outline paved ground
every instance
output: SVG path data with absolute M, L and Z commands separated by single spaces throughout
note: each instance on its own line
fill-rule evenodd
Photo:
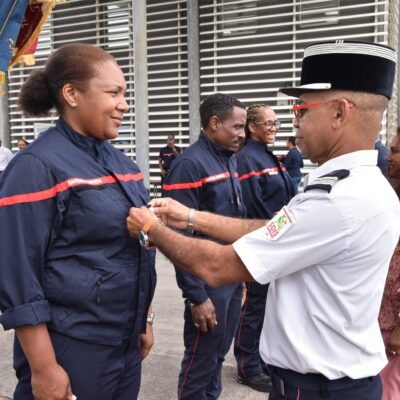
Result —
M 140 400 L 176 400 L 176 385 L 183 348 L 182 336 L 183 322 L 183 303 L 181 299 L 180 292 L 176 285 L 173 267 L 163 255 L 159 254 L 157 258 L 158 282 L 153 307 L 156 314 L 155 327 L 155 337 L 156 343 L 150 355 L 143 363 L 143 372 L 141 389 L 139 397 Z M 236 367 L 234 358 L 231 351 L 227 357 L 223 369 L 223 392 L 219 400 L 267 400 L 266 395 L 236 383 Z M 12 332 L 5 333 L 0 329 L 0 400 L 11 399 L 15 382 L 11 360 Z

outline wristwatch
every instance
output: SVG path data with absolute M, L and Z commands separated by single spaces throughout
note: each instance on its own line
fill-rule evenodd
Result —
M 154 323 L 154 312 L 151 312 L 147 317 L 147 323 L 151 325 L 155 324 Z
M 150 245 L 148 234 L 149 230 L 150 230 L 154 223 L 158 222 L 160 220 L 157 218 L 152 218 L 145 223 L 142 229 L 139 234 L 139 242 L 141 246 L 147 249 L 150 249 L 156 247 L 151 244 Z

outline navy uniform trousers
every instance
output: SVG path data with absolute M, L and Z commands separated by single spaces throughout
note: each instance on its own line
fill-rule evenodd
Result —
M 269 366 L 270 375 L 272 379 L 273 388 L 269 396 L 269 400 L 381 400 L 382 392 L 382 385 L 379 375 L 360 379 L 351 379 L 347 377 L 334 380 L 329 380 L 321 374 L 302 374 L 288 370 Z
M 140 387 L 141 369 L 140 346 L 138 336 L 133 340 L 128 341 L 119 346 L 103 345 L 85 342 L 50 331 L 51 338 L 58 362 L 64 369 L 69 376 L 73 394 L 80 400 L 133 400 L 137 399 Z M 19 382 L 14 393 L 13 400 L 34 400 L 32 393 L 30 368 L 17 338 L 14 343 L 14 366 Z
M 194 326 L 192 318 L 190 306 L 186 304 L 184 315 L 184 337 L 185 351 L 181 366 L 178 385 L 178 400 L 211 400 L 218 399 L 222 389 L 221 374 L 221 370 L 225 355 L 229 350 L 238 325 L 240 313 L 242 294 L 242 284 L 238 285 L 228 285 L 215 289 L 210 288 L 208 291 L 209 297 L 215 306 L 218 323 L 214 330 L 204 333 Z M 209 356 L 217 354 L 218 357 Z
M 248 217 L 258 219 L 271 219 L 275 213 L 288 203 L 293 195 L 293 190 L 290 177 L 269 148 L 264 144 L 249 138 L 244 147 L 237 155 L 237 168 L 243 194 L 243 201 L 246 207 Z M 245 302 L 242 307 L 241 318 L 237 334 L 236 333 L 234 352 L 237 363 L 238 374 L 246 379 L 263 373 L 262 363 L 259 352 L 259 345 L 260 335 L 263 325 L 268 287 L 268 285 L 262 285 L 256 282 L 246 283 L 247 291 Z
M 239 324 L 235 339 L 234 354 L 237 362 L 238 374 L 246 378 L 258 375 L 263 373 L 262 362 L 259 352 L 259 342 L 260 336 L 263 326 L 266 303 L 266 299 L 269 285 L 263 285 L 256 282 L 246 282 L 246 297 L 243 305 Z

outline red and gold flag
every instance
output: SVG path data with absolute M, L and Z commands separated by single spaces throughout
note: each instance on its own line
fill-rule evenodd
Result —
M 36 50 L 40 33 L 47 19 L 54 7 L 56 3 L 62 3 L 66 0 L 30 0 L 25 12 L 24 19 L 20 29 L 14 49 L 12 58 L 10 62 L 9 69 L 10 69 L 16 64 L 23 63 L 26 65 L 32 65 L 35 63 L 34 54 Z
M 36 50 L 40 33 L 48 17 L 56 4 L 65 2 L 67 0 L 0 0 L 1 4 L 0 11 L 0 95 L 2 91 L 1 84 L 5 82 L 6 74 L 15 64 L 24 63 L 31 66 L 35 63 L 34 54 Z

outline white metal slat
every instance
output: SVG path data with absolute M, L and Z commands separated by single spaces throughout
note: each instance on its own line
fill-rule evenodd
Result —
M 172 133 L 176 134 L 177 144 L 182 147 L 186 147 L 189 139 L 188 134 L 188 100 L 187 96 L 188 88 L 187 76 L 188 70 L 187 66 L 186 33 L 186 3 L 166 2 L 160 10 L 155 10 L 147 14 L 148 38 L 147 43 L 148 47 L 149 103 L 149 117 L 150 147 L 155 150 L 150 152 L 150 174 L 153 182 L 159 180 L 158 154 L 161 147 L 165 146 L 167 134 Z

